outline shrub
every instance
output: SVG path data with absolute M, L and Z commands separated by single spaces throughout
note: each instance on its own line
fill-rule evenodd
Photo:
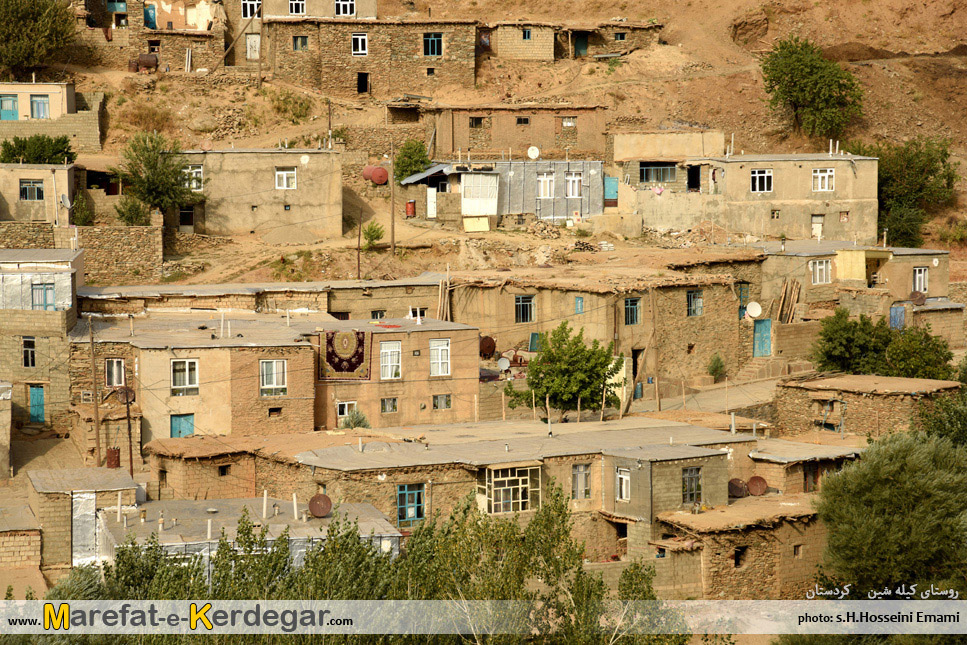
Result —
M 924 211 L 915 207 L 898 206 L 888 211 L 881 210 L 878 214 L 878 226 L 881 232 L 886 229 L 888 243 L 894 246 L 909 247 L 919 247 L 923 241 L 922 230 L 926 215 Z
M 146 226 L 150 224 L 150 209 L 142 202 L 136 198 L 129 195 L 124 195 L 115 207 L 119 219 L 128 226 Z
M 298 124 L 309 118 L 312 108 L 312 99 L 306 96 L 294 93 L 287 90 L 282 90 L 272 95 L 270 99 L 272 106 L 276 113 L 292 122 L 294 124 Z
M 411 175 L 424 171 L 430 164 L 430 160 L 427 153 L 426 146 L 420 141 L 413 139 L 406 140 L 397 152 L 394 167 L 394 176 L 396 181 L 399 182 Z
M 94 222 L 94 210 L 90 201 L 83 192 L 77 192 L 73 206 L 73 223 L 77 226 L 91 226 Z
M 344 417 L 340 424 L 340 428 L 344 429 L 363 428 L 371 428 L 369 421 L 363 413 L 354 409 L 349 412 L 347 416 Z
M 16 137 L 11 140 L 4 140 L 0 146 L 0 163 L 51 164 L 61 164 L 75 162 L 77 155 L 72 151 L 69 136 L 63 135 L 55 138 L 42 134 L 36 134 L 26 138 Z
M 724 362 L 720 355 L 717 353 L 711 357 L 707 367 L 707 372 L 716 382 L 726 373 L 726 367 Z
M 369 251 L 375 247 L 376 242 L 380 241 L 384 236 L 384 228 L 376 222 L 371 222 L 362 229 L 362 237 L 365 239 L 364 250 Z
M 170 108 L 156 104 L 139 100 L 130 104 L 125 114 L 126 122 L 136 129 L 146 132 L 166 132 L 173 129 L 175 122 L 174 114 Z

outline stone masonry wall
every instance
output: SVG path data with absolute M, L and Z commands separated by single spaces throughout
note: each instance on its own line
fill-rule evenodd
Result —
M 0 532 L 0 570 L 6 569 L 39 568 L 41 564 L 41 532 L 37 530 L 22 530 L 20 531 L 12 531 Z
M 0 121 L 0 139 L 11 139 L 15 137 L 29 137 L 38 133 L 54 137 L 65 135 L 69 137 L 72 149 L 79 152 L 101 152 L 101 113 L 105 95 L 101 92 L 96 93 L 76 94 L 76 103 L 90 106 L 86 110 L 64 115 L 57 119 L 21 121 Z
M 712 284 L 699 287 L 658 288 L 656 299 L 658 309 L 657 330 L 655 343 L 658 347 L 661 379 L 675 381 L 689 380 L 693 376 L 707 373 L 707 366 L 713 354 L 719 354 L 725 363 L 727 375 L 732 376 L 738 371 L 739 325 L 738 302 L 729 285 Z M 702 316 L 687 316 L 687 291 L 701 291 L 704 304 Z M 645 297 L 642 304 L 647 304 L 649 299 Z
M 256 497 L 255 478 L 255 458 L 250 455 L 228 455 L 210 459 L 189 460 L 151 455 L 149 461 L 153 480 L 158 481 L 160 472 L 164 471 L 163 481 L 166 485 L 161 490 L 161 498 L 166 499 L 212 499 Z
M 783 324 L 773 321 L 772 327 L 773 343 L 773 355 L 787 359 L 808 359 L 811 355 L 814 344 L 821 328 L 821 322 L 817 321 Z
M 53 225 L 45 222 L 6 222 L 0 222 L 0 248 L 6 249 L 23 248 L 43 249 L 54 248 L 54 242 Z
M 923 326 L 929 324 L 931 333 L 945 339 L 952 349 L 962 348 L 965 344 L 964 319 L 964 310 L 958 309 L 949 309 L 947 310 L 926 310 L 913 313 L 912 323 L 917 326 Z

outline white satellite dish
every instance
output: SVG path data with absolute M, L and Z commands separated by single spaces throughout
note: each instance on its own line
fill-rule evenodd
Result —
M 500 371 L 507 371 L 510 367 L 510 360 L 505 357 L 501 357 L 497 363 Z
M 762 314 L 762 306 L 757 302 L 753 301 L 749 302 L 746 308 L 746 312 L 751 318 L 756 318 Z
M 60 200 L 62 205 L 67 209 L 71 209 L 72 206 L 70 201 L 67 195 L 66 194 L 62 194 Z
M 536 146 L 530 146 L 527 151 L 527 155 L 529 159 L 534 160 L 538 159 L 540 156 L 540 149 Z

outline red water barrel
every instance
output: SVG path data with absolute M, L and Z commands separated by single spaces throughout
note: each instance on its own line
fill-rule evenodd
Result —
M 372 178 L 373 172 L 377 167 L 372 165 L 368 165 L 363 168 L 362 175 L 365 180 L 371 180 Z
M 120 468 L 120 447 L 108 447 L 106 453 L 106 468 Z
M 410 200 L 406 202 L 406 206 L 405 215 L 408 219 L 416 216 L 416 200 Z
M 382 167 L 374 167 L 371 177 L 372 182 L 377 185 L 385 185 L 388 180 L 388 172 L 386 168 Z

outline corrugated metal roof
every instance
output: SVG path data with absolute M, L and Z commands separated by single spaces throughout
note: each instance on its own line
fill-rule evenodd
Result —
M 439 172 L 447 172 L 449 168 L 450 164 L 446 163 L 439 163 L 431 166 L 425 171 L 412 175 L 404 179 L 399 183 L 402 185 L 407 185 L 416 183 L 430 176 Z

